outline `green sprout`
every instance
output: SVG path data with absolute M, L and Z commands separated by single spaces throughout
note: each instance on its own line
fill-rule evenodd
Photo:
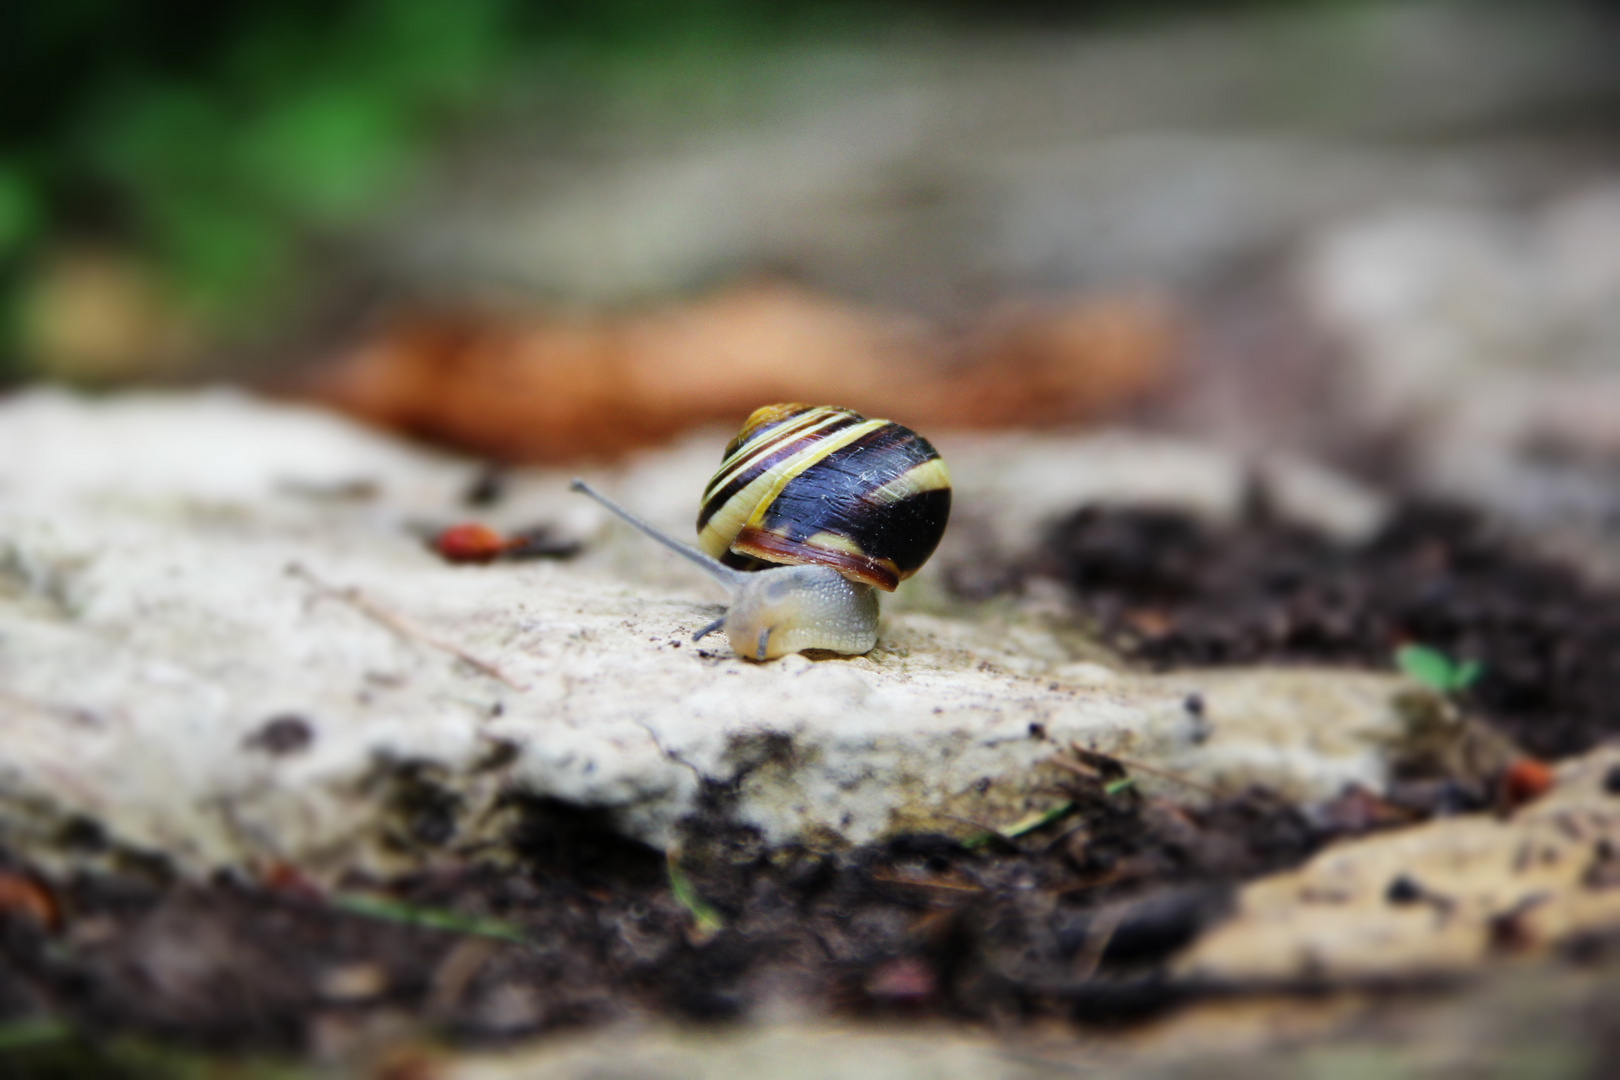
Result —
M 1456 661 L 1437 649 L 1421 645 L 1405 645 L 1398 649 L 1395 657 L 1397 665 L 1405 674 L 1440 694 L 1449 695 L 1460 693 L 1474 684 L 1483 672 L 1483 666 L 1479 660 Z
M 700 895 L 691 879 L 679 865 L 675 852 L 671 851 L 667 856 L 668 877 L 674 898 L 692 916 L 699 935 L 706 940 L 724 928 L 724 921 L 719 912 Z
M 1078 809 L 1078 804 L 1071 800 L 1044 810 L 1034 811 L 1018 821 L 1004 828 L 989 830 L 972 835 L 961 842 L 965 849 L 974 850 L 984 847 L 998 840 L 1010 842 L 1062 819 Z
M 521 943 L 527 940 L 520 929 L 500 920 L 421 906 L 358 893 L 338 893 L 331 898 L 332 906 L 350 914 L 378 920 Z

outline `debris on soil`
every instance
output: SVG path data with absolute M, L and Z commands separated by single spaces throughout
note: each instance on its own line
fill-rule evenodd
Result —
M 1437 505 L 1407 505 L 1364 544 L 1343 544 L 1296 525 L 1276 523 L 1260 507 L 1247 521 L 1228 527 L 1208 524 L 1186 514 L 1146 509 L 1083 509 L 1056 527 L 1026 573 L 1059 579 L 1071 589 L 1076 613 L 1096 623 L 1115 648 L 1160 668 L 1287 662 L 1333 663 L 1386 669 L 1401 646 L 1417 644 L 1454 659 L 1466 676 L 1455 690 L 1461 703 L 1536 756 L 1551 760 L 1581 752 L 1620 732 L 1620 595 L 1588 582 L 1573 570 L 1527 553 L 1473 512 Z
M 743 1018 L 787 1006 L 797 1015 L 868 1015 L 872 1008 L 957 1019 L 1048 1016 L 1098 1019 L 1155 1012 L 1176 1002 L 1179 992 L 1156 978 L 1168 958 L 1226 912 L 1233 887 L 1247 877 L 1296 865 L 1343 830 L 1258 793 L 1194 809 L 1111 787 L 1108 771 L 1070 784 L 1074 813 L 973 848 L 944 837 L 916 836 L 835 855 L 767 848 L 757 833 L 714 819 L 696 822 L 678 863 L 611 830 L 607 817 L 551 801 L 524 801 L 503 859 L 450 865 L 385 882 L 356 880 L 325 894 L 283 867 L 262 885 L 226 875 L 206 884 L 160 884 L 129 875 L 71 875 L 56 883 L 64 913 L 60 948 L 32 915 L 0 915 L 0 1023 L 44 1016 L 102 1037 L 137 1035 L 215 1050 L 307 1051 L 315 1040 L 360 1039 L 368 1017 L 401 1013 L 461 1044 L 475 1044 L 647 1015 L 694 1019 Z

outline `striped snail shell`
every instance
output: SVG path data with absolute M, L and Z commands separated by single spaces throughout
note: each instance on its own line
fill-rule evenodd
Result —
M 939 544 L 949 513 L 951 493 L 948 470 L 931 445 L 915 432 L 886 420 L 871 420 L 846 409 L 785 403 L 757 409 L 725 451 L 721 467 L 705 490 L 698 523 L 699 548 L 678 541 L 576 479 L 572 485 L 648 536 L 698 565 L 733 593 L 726 615 L 698 632 L 695 639 L 722 628 L 739 656 L 761 661 L 809 649 L 856 655 L 870 651 L 877 641 L 878 605 L 875 588 L 890 591 L 917 571 Z
M 923 565 L 938 545 L 950 514 L 951 494 L 949 471 L 931 444 L 915 432 L 892 421 L 868 418 L 845 408 L 782 403 L 757 409 L 725 450 L 721 466 L 705 489 L 697 524 L 700 548 L 729 566 L 752 570 L 764 564 L 817 564 L 829 566 L 854 581 L 891 591 Z

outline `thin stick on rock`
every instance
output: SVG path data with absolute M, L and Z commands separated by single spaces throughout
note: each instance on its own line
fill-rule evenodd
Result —
M 1053 763 L 1083 775 L 1097 776 L 1097 772 L 1084 764 L 1082 756 L 1092 756 L 1111 761 L 1128 770 L 1132 769 L 1169 780 L 1201 792 L 1213 798 L 1220 798 L 1223 794 L 1217 789 L 1180 774 L 1117 755 L 1087 749 L 1074 742 L 1071 746 L 1078 756 L 1082 757 L 1082 761 L 1071 761 L 1058 757 L 1052 759 Z
M 982 885 L 899 877 L 874 872 L 869 875 L 870 880 L 884 884 L 960 893 L 978 894 L 986 891 Z
M 402 638 L 420 642 L 444 652 L 484 675 L 500 682 L 517 692 L 525 691 L 529 688 L 517 683 L 496 665 L 475 656 L 456 645 L 436 636 L 400 615 L 380 606 L 352 587 L 340 588 L 327 584 L 316 577 L 301 564 L 293 563 L 288 568 L 289 573 L 304 580 L 324 596 L 342 601 Z
M 1127 909 L 1120 906 L 1098 910 L 1088 928 L 1081 948 L 1074 961 L 1074 975 L 1081 980 L 1089 980 L 1095 976 L 1107 949 L 1124 918 Z

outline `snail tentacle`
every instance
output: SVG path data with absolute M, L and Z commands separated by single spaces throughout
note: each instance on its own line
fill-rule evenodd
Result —
M 748 575 L 741 571 L 726 566 L 711 556 L 676 539 L 599 492 L 581 478 L 574 478 L 570 485 L 571 490 L 585 494 L 639 531 L 694 563 L 729 590 L 735 591 L 746 582 Z

